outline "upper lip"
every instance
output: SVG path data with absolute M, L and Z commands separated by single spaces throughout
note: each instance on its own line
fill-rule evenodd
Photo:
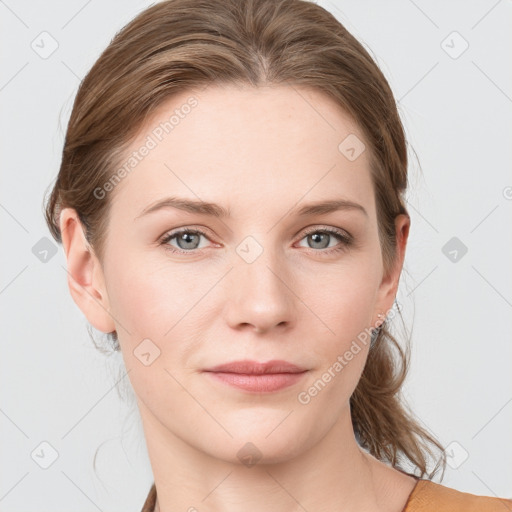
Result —
M 260 363 L 256 361 L 246 360 L 240 360 L 218 365 L 204 370 L 204 371 L 217 372 L 247 374 L 254 374 L 256 375 L 278 373 L 300 373 L 307 370 L 298 366 L 283 360 L 272 360 L 264 363 Z

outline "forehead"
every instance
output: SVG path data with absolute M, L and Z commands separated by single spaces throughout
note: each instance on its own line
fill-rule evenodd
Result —
M 313 200 L 336 194 L 365 204 L 371 209 L 373 190 L 369 169 L 369 158 L 362 132 L 355 122 L 329 97 L 317 90 L 287 86 L 250 87 L 210 85 L 206 88 L 184 91 L 168 99 L 146 120 L 128 149 L 121 163 L 127 171 L 116 187 L 115 202 L 122 204 L 132 212 L 138 212 L 148 204 L 166 195 L 184 195 L 222 203 L 236 210 L 236 204 L 262 208 L 261 204 L 295 204 L 303 197 Z

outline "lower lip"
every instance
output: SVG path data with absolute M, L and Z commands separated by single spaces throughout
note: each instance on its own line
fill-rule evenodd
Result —
M 214 378 L 234 387 L 248 391 L 259 392 L 270 392 L 279 390 L 293 385 L 303 378 L 306 372 L 296 373 L 287 373 L 265 374 L 258 375 L 250 374 L 224 373 L 222 372 L 206 372 Z

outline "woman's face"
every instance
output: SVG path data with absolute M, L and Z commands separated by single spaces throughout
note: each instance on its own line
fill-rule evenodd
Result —
M 250 441 L 266 461 L 282 461 L 298 455 L 322 439 L 336 423 L 349 418 L 349 400 L 364 367 L 369 347 L 368 329 L 378 324 L 377 313 L 386 313 L 393 305 L 401 263 L 393 275 L 384 276 L 369 160 L 361 131 L 328 97 L 308 89 L 287 87 L 246 88 L 210 86 L 204 92 L 187 92 L 173 98 L 152 115 L 126 155 L 127 169 L 112 192 L 112 204 L 101 284 L 112 327 L 116 329 L 144 424 L 217 458 L 236 462 L 238 451 Z M 288 386 L 271 391 L 255 391 L 231 385 L 204 370 L 241 359 L 262 362 L 281 359 L 304 369 Z M 151 207 L 171 196 L 184 207 Z M 335 208 L 312 205 L 346 200 L 357 205 Z M 210 204 L 199 209 L 200 201 Z

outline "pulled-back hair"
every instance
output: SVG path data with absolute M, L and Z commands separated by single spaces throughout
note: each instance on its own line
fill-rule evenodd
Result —
M 157 3 L 143 11 L 117 33 L 81 83 L 74 102 L 65 138 L 60 171 L 45 206 L 46 221 L 55 241 L 62 242 L 58 219 L 62 208 L 70 207 L 76 210 L 92 249 L 102 263 L 114 190 L 100 199 L 96 191 L 109 181 L 121 164 L 124 152 L 150 115 L 175 94 L 212 84 L 228 85 L 233 84 L 258 86 L 277 85 L 303 86 L 322 92 L 337 103 L 357 124 L 364 136 L 376 202 L 378 229 L 385 273 L 391 269 L 397 257 L 396 248 L 395 217 L 400 214 L 408 215 L 404 197 L 407 186 L 407 146 L 404 131 L 393 95 L 387 80 L 367 51 L 333 15 L 315 3 L 301 0 L 168 0 Z M 446 461 L 443 447 L 421 424 L 407 407 L 400 393 L 408 370 L 410 350 L 407 341 L 405 351 L 384 323 L 371 347 L 361 378 L 350 400 L 353 427 L 359 444 L 375 457 L 396 467 L 408 462 L 420 478 L 427 474 L 428 456 L 440 449 L 444 475 Z

